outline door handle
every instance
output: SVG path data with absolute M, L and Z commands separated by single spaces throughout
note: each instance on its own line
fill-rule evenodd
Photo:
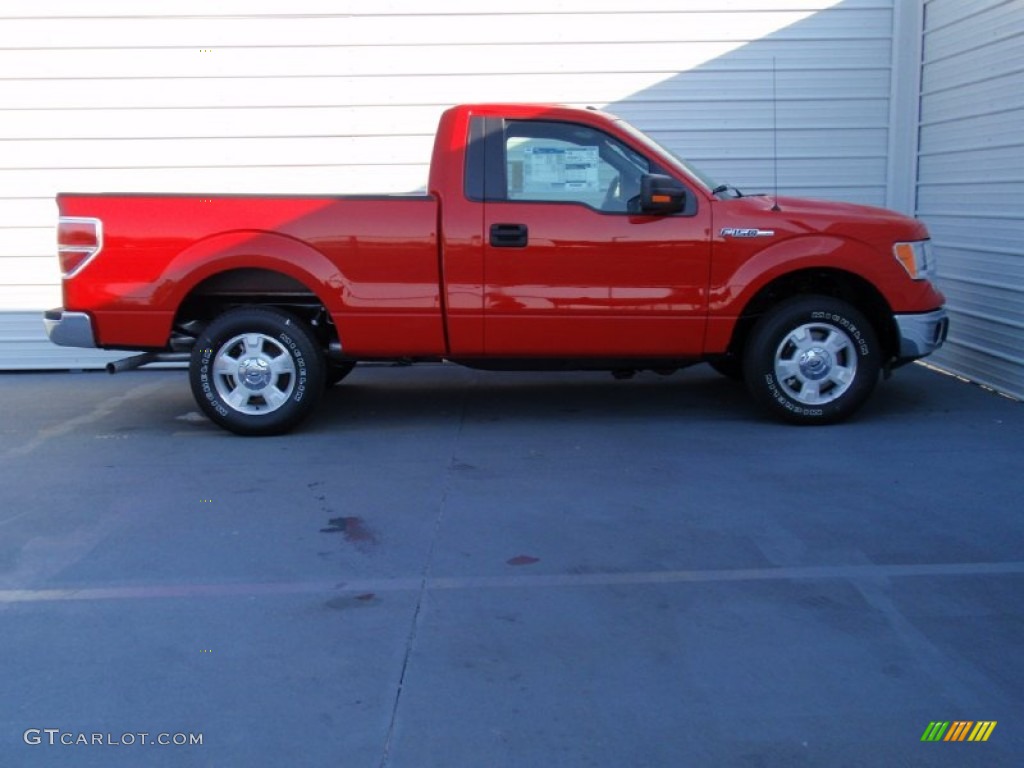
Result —
M 497 223 L 490 226 L 490 246 L 495 247 L 526 247 L 528 243 L 528 227 L 524 224 L 515 224 Z

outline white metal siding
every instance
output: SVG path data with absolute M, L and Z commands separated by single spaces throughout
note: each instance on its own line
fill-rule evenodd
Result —
M 930 0 L 925 5 L 917 214 L 928 223 L 938 252 L 941 288 L 946 295 L 952 318 L 950 342 L 934 359 L 940 365 L 1018 397 L 1024 397 L 1024 175 L 1024 2 L 1019 0 Z
M 485 4 L 468 0 L 380 0 L 370 3 L 329 0 L 150 0 L 37 0 L 0 5 L 0 367 L 83 366 L 89 354 L 50 346 L 23 313 L 61 304 L 53 242 L 56 191 L 99 191 L 323 193 L 414 190 L 424 185 L 435 122 L 445 106 L 475 100 L 548 101 L 608 107 L 713 174 L 749 192 L 772 187 L 772 60 L 778 69 L 779 180 L 781 192 L 879 204 L 885 202 L 893 27 L 892 0 L 519 0 L 513 4 Z

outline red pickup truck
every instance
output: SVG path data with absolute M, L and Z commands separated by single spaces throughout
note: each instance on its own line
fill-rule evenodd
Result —
M 622 376 L 645 368 L 665 372 L 706 360 L 725 375 L 744 380 L 755 398 L 786 421 L 807 424 L 836 422 L 852 414 L 868 397 L 882 372 L 930 353 L 944 342 L 948 323 L 941 295 L 929 281 L 933 267 L 927 230 L 922 223 L 884 209 L 750 194 L 719 184 L 618 118 L 600 111 L 545 105 L 460 105 L 443 113 L 435 140 L 427 194 L 412 196 L 307 196 L 60 194 L 58 238 L 64 306 L 43 316 L 50 339 L 60 345 L 146 351 L 109 368 L 115 370 L 161 360 L 189 359 L 191 385 L 199 406 L 217 424 L 240 435 L 287 432 L 313 410 L 325 386 L 338 382 L 361 360 L 451 361 L 485 369 L 605 369 Z

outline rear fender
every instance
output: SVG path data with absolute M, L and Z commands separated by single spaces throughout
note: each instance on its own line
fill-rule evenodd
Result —
M 189 246 L 172 259 L 157 286 L 153 298 L 154 305 L 175 311 L 193 289 L 204 280 L 222 272 L 243 268 L 256 268 L 279 272 L 292 278 L 304 285 L 314 294 L 329 312 L 336 312 L 344 306 L 343 296 L 348 292 L 348 284 L 336 265 L 320 252 L 302 241 L 280 234 L 257 231 L 238 231 L 210 236 Z

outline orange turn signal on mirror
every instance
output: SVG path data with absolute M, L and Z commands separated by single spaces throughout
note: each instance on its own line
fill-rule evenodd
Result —
M 671 197 L 666 195 L 652 195 L 651 200 L 656 203 L 671 203 Z

